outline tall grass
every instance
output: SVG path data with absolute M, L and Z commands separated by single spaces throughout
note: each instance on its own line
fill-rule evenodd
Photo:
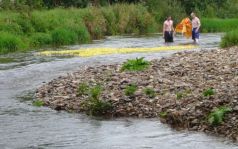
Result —
M 116 5 L 104 7 L 90 7 L 82 9 L 71 8 L 65 9 L 59 8 L 48 10 L 34 10 L 30 13 L 24 12 L 2 11 L 0 15 L 0 31 L 4 32 L 4 34 L 0 34 L 0 47 L 1 53 L 7 53 L 17 51 L 20 49 L 24 49 L 39 48 L 43 46 L 57 46 L 75 44 L 87 43 L 94 39 L 100 39 L 107 35 L 126 34 L 136 33 L 137 34 L 143 34 L 156 31 L 156 24 L 153 17 L 144 6 L 137 4 L 116 4 Z M 10 39 L 9 43 L 6 42 Z
M 238 28 L 238 18 L 231 19 L 227 19 L 211 18 L 202 18 L 202 32 L 227 32 Z
M 52 43 L 52 36 L 50 34 L 44 33 L 37 33 L 33 34 L 30 38 L 29 36 L 30 39 L 30 42 L 32 47 L 42 47 L 48 45 Z
M 21 39 L 21 38 L 17 36 L 7 32 L 0 32 L 0 54 L 4 54 L 6 53 L 13 52 L 23 49 L 25 47 L 24 43 Z
M 62 28 L 58 28 L 54 30 L 51 35 L 52 35 L 52 41 L 55 46 L 65 45 L 74 44 L 76 43 L 77 39 L 77 34 L 74 32 L 70 30 Z
M 224 37 L 222 39 L 220 46 L 224 48 L 226 47 L 237 46 L 238 44 L 238 29 L 231 31 L 226 33 Z
M 171 14 L 175 20 L 175 24 L 181 20 L 185 15 L 184 11 L 180 11 L 180 4 L 175 3 L 167 8 L 166 3 L 161 1 L 160 3 L 152 3 L 148 8 L 139 4 L 119 4 L 103 7 L 91 7 L 80 9 L 72 8 L 62 9 L 64 8 L 59 8 L 48 10 L 34 10 L 30 12 L 23 12 L 25 11 L 17 12 L 9 11 L 5 10 L 0 12 L 0 32 L 4 33 L 0 35 L 0 54 L 18 51 L 22 49 L 26 50 L 39 48 L 43 46 L 56 46 L 87 43 L 94 39 L 100 39 L 107 35 L 130 34 L 144 34 L 158 31 L 158 28 L 161 28 L 165 15 Z M 202 26 L 203 32 L 225 32 L 237 28 L 238 19 L 202 19 Z

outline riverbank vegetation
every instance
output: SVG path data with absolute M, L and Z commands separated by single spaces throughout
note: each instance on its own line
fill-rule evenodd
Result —
M 99 8 L 93 7 L 81 9 L 61 9 L 61 8 L 49 10 L 35 10 L 29 14 L 28 13 L 8 12 L 3 12 L 0 16 L 0 29 L 1 33 L 0 38 L 0 54 L 31 48 L 40 48 L 46 46 L 57 46 L 74 44 L 87 43 L 94 39 L 100 39 L 107 35 L 129 34 L 133 33 L 140 34 L 150 33 L 156 31 L 156 24 L 153 18 L 143 5 L 130 5 L 120 4 L 109 7 L 105 7 Z
M 225 19 L 217 18 L 203 18 L 201 19 L 202 25 L 202 32 L 207 32 L 211 33 L 220 32 L 228 32 L 233 30 L 238 29 L 238 25 L 237 27 L 238 22 L 238 18 L 229 18 Z
M 222 45 L 220 46 L 224 48 L 226 47 L 237 46 L 238 44 L 238 29 L 231 31 L 226 33 L 224 37 L 223 37 L 220 45 Z
M 66 45 L 87 43 L 94 39 L 100 39 L 109 35 L 134 34 L 143 34 L 161 31 L 162 23 L 168 15 L 172 15 L 176 25 L 183 17 L 187 16 L 194 10 L 202 19 L 202 32 L 225 32 L 236 28 L 237 23 L 238 12 L 236 11 L 238 7 L 236 0 L 227 0 L 217 1 L 211 0 L 202 2 L 197 0 L 193 1 L 177 0 L 170 0 L 166 1 L 160 0 L 132 0 L 128 1 L 122 0 L 70 0 L 72 1 L 60 0 L 56 1 L 52 0 L 20 0 L 22 1 L 16 0 L 12 1 L 8 0 L 2 0 L 0 3 L 0 33 L 0 54 L 8 53 L 17 51 L 21 51 L 29 49 L 37 49 L 49 46 L 57 47 L 62 45 Z M 237 18 L 235 19 L 226 19 L 228 18 Z

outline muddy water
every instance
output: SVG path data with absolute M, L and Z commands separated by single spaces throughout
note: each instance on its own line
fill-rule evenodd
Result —
M 159 58 L 169 56 L 176 51 L 166 51 L 166 52 L 138 54 L 137 53 L 124 55 L 110 55 L 86 58 L 74 57 L 44 57 L 36 56 L 34 52 L 8 55 L 1 57 L 8 57 L 16 59 L 11 63 L 0 64 L 0 149 L 42 148 L 59 149 L 57 148 L 76 149 L 80 148 L 85 149 L 96 149 L 100 148 L 104 149 L 123 149 L 156 148 L 167 149 L 171 148 L 176 149 L 231 149 L 238 148 L 238 146 L 224 139 L 210 136 L 200 133 L 173 130 L 166 125 L 162 124 L 156 119 L 138 119 L 126 118 L 107 120 L 103 120 L 90 118 L 82 114 L 75 114 L 63 112 L 57 112 L 46 107 L 37 108 L 31 105 L 31 95 L 28 95 L 41 85 L 60 75 L 65 75 L 66 73 L 75 71 L 85 66 L 91 66 L 116 63 L 124 61 L 129 58 L 133 58 L 143 56 L 147 59 Z M 87 47 L 150 47 L 165 46 L 160 35 L 154 35 L 149 37 L 109 37 L 104 40 L 96 41 L 92 44 L 68 47 L 67 48 L 75 49 Z M 217 47 L 220 41 L 221 34 L 203 34 L 200 43 L 200 48 L 212 48 Z M 174 45 L 183 44 L 188 44 L 192 41 L 177 37 Z

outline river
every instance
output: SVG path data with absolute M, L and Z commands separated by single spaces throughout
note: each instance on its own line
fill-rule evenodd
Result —
M 32 106 L 31 94 L 36 88 L 49 81 L 61 75 L 65 75 L 66 73 L 75 71 L 85 66 L 92 66 L 104 64 L 111 64 L 125 61 L 126 59 L 144 56 L 147 59 L 159 58 L 168 56 L 177 51 L 163 51 L 165 52 L 151 53 L 118 54 L 84 58 L 78 57 L 50 57 L 35 55 L 35 52 L 12 54 L 0 57 L 7 57 L 14 58 L 16 62 L 0 64 L 0 149 L 49 149 L 56 149 L 60 148 L 73 149 L 143 149 L 153 148 L 154 149 L 210 149 L 233 149 L 238 148 L 237 144 L 231 142 L 222 138 L 207 135 L 202 133 L 183 131 L 177 131 L 162 123 L 157 119 L 143 119 L 123 118 L 106 120 L 91 118 L 83 114 L 73 113 L 68 113 L 63 111 L 59 112 L 50 109 L 46 107 L 36 107 Z M 103 40 L 94 41 L 92 44 L 89 44 L 67 47 L 73 49 L 89 47 L 153 47 L 164 46 L 161 35 L 156 34 L 155 35 L 142 37 L 120 36 L 108 37 Z M 199 47 L 197 50 L 205 48 L 214 48 L 218 47 L 222 34 L 202 34 Z M 177 36 L 174 45 L 182 44 L 186 44 L 192 41 Z

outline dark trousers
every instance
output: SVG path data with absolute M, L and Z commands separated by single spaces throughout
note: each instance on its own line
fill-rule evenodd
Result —
M 170 31 L 166 31 L 165 30 L 164 35 L 165 42 L 173 42 L 173 32 L 172 31 L 168 32 Z
M 192 31 L 192 38 L 193 40 L 198 39 L 199 39 L 199 32 L 200 31 L 196 32 L 197 28 L 193 28 Z

